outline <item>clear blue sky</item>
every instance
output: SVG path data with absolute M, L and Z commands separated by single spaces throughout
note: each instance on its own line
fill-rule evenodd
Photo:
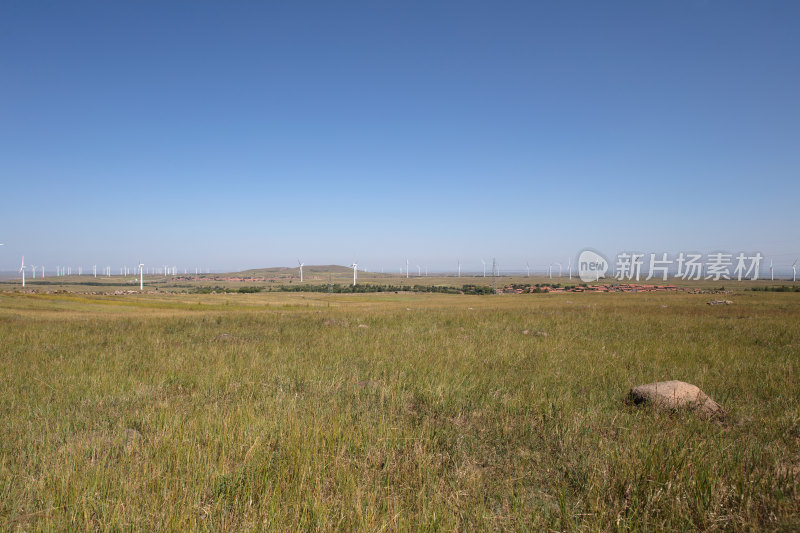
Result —
M 459 257 L 470 270 L 492 256 L 508 267 L 562 260 L 589 246 L 611 255 L 619 251 L 759 251 L 788 266 L 800 252 L 800 1 L 524 2 L 39 2 L 8 0 L 0 4 L 0 238 L 0 270 L 17 269 L 21 255 L 36 265 L 170 264 L 228 270 L 277 265 L 349 263 L 356 259 L 371 269 L 398 268 L 404 261 L 453 270 Z

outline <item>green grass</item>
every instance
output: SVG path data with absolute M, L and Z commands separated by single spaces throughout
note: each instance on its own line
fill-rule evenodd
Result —
M 681 294 L 587 294 L 514 296 L 262 294 L 97 296 L 0 293 L 0 530 L 328 530 L 359 531 L 482 530 L 563 531 L 752 530 L 794 531 L 800 528 L 800 388 L 794 380 L 800 369 L 800 294 L 747 292 L 728 296 L 735 305 L 708 307 L 708 296 Z M 689 413 L 662 413 L 625 404 L 625 394 L 634 385 L 671 378 L 694 382 L 729 411 L 723 420 L 701 421 Z

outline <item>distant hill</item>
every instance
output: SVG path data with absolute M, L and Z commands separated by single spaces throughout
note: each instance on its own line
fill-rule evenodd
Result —
M 258 268 L 245 270 L 240 272 L 232 273 L 247 276 L 264 276 L 299 275 L 299 267 L 267 267 L 265 268 Z M 352 272 L 351 268 L 338 265 L 304 265 L 303 269 L 304 275 L 308 273 L 313 273 L 317 274 L 321 273 L 344 274 L 342 273 Z
M 262 268 L 250 269 L 229 274 L 244 277 L 265 277 L 269 278 L 282 277 L 299 277 L 299 267 L 268 267 Z M 316 277 L 326 277 L 330 275 L 337 277 L 348 276 L 352 276 L 352 267 L 337 265 L 304 265 L 303 270 L 304 278 L 309 279 Z M 391 277 L 391 274 L 383 274 L 370 272 L 366 274 L 359 270 L 359 275 L 364 275 L 372 278 L 377 277 Z

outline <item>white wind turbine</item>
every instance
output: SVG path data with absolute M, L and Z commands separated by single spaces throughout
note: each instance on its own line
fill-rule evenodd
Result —
M 529 262 L 526 261 L 527 278 L 528 277 L 530 277 L 530 269 Z
M 486 275 L 486 264 L 485 260 L 481 259 L 481 261 L 483 265 L 483 276 L 485 279 Z
M 43 264 L 41 267 L 42 273 L 41 277 L 44 278 L 45 276 L 45 267 Z
M 408 280 L 409 276 L 409 261 L 407 258 L 406 263 L 406 277 Z
M 34 265 L 30 265 L 30 266 L 32 270 L 33 275 L 33 279 L 35 279 L 36 275 L 36 267 Z
M 93 265 L 93 273 L 95 278 L 97 277 L 97 264 Z
M 771 281 L 774 281 L 774 277 L 773 262 L 771 258 L 770 265 Z
M 461 277 L 461 262 L 459 258 L 458 263 L 458 277 Z
M 302 284 L 303 280 L 303 269 L 304 263 L 300 262 L 299 258 L 298 260 L 299 267 L 300 273 L 300 281 Z
M 356 286 L 357 282 L 357 270 L 358 266 L 356 261 L 352 264 L 353 272 L 353 286 Z
M 792 266 L 793 272 L 793 282 L 796 282 L 796 267 L 798 260 L 796 259 Z
M 144 265 L 140 263 L 138 266 L 139 267 L 140 281 L 140 292 L 143 291 L 143 269 Z
M 559 276 L 557 277 L 561 278 L 562 276 L 562 264 L 560 263 L 555 263 L 559 268 Z
M 569 278 L 571 281 L 572 277 L 572 269 L 571 258 L 569 258 L 568 266 L 569 274 Z
M 421 269 L 420 265 L 417 265 L 418 269 L 418 277 L 421 277 L 422 273 L 421 275 Z
M 21 272 L 22 276 L 22 286 L 24 289 L 25 285 L 25 273 L 24 256 L 22 256 L 21 268 L 20 268 L 19 272 Z

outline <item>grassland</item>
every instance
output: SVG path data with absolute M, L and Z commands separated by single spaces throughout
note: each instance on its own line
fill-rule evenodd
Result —
M 745 293 L 726 296 L 734 305 L 708 307 L 708 296 L 684 294 L 584 294 L 493 296 L 402 294 L 341 295 L 280 293 L 197 295 L 182 294 L 107 296 L 80 294 L 3 294 L 0 301 L 0 530 L 133 530 L 418 531 L 425 530 L 618 531 L 755 530 L 790 531 L 800 530 L 800 386 L 800 293 Z M 694 382 L 723 405 L 729 414 L 721 420 L 701 421 L 690 413 L 664 413 L 623 402 L 630 386 L 668 378 Z

